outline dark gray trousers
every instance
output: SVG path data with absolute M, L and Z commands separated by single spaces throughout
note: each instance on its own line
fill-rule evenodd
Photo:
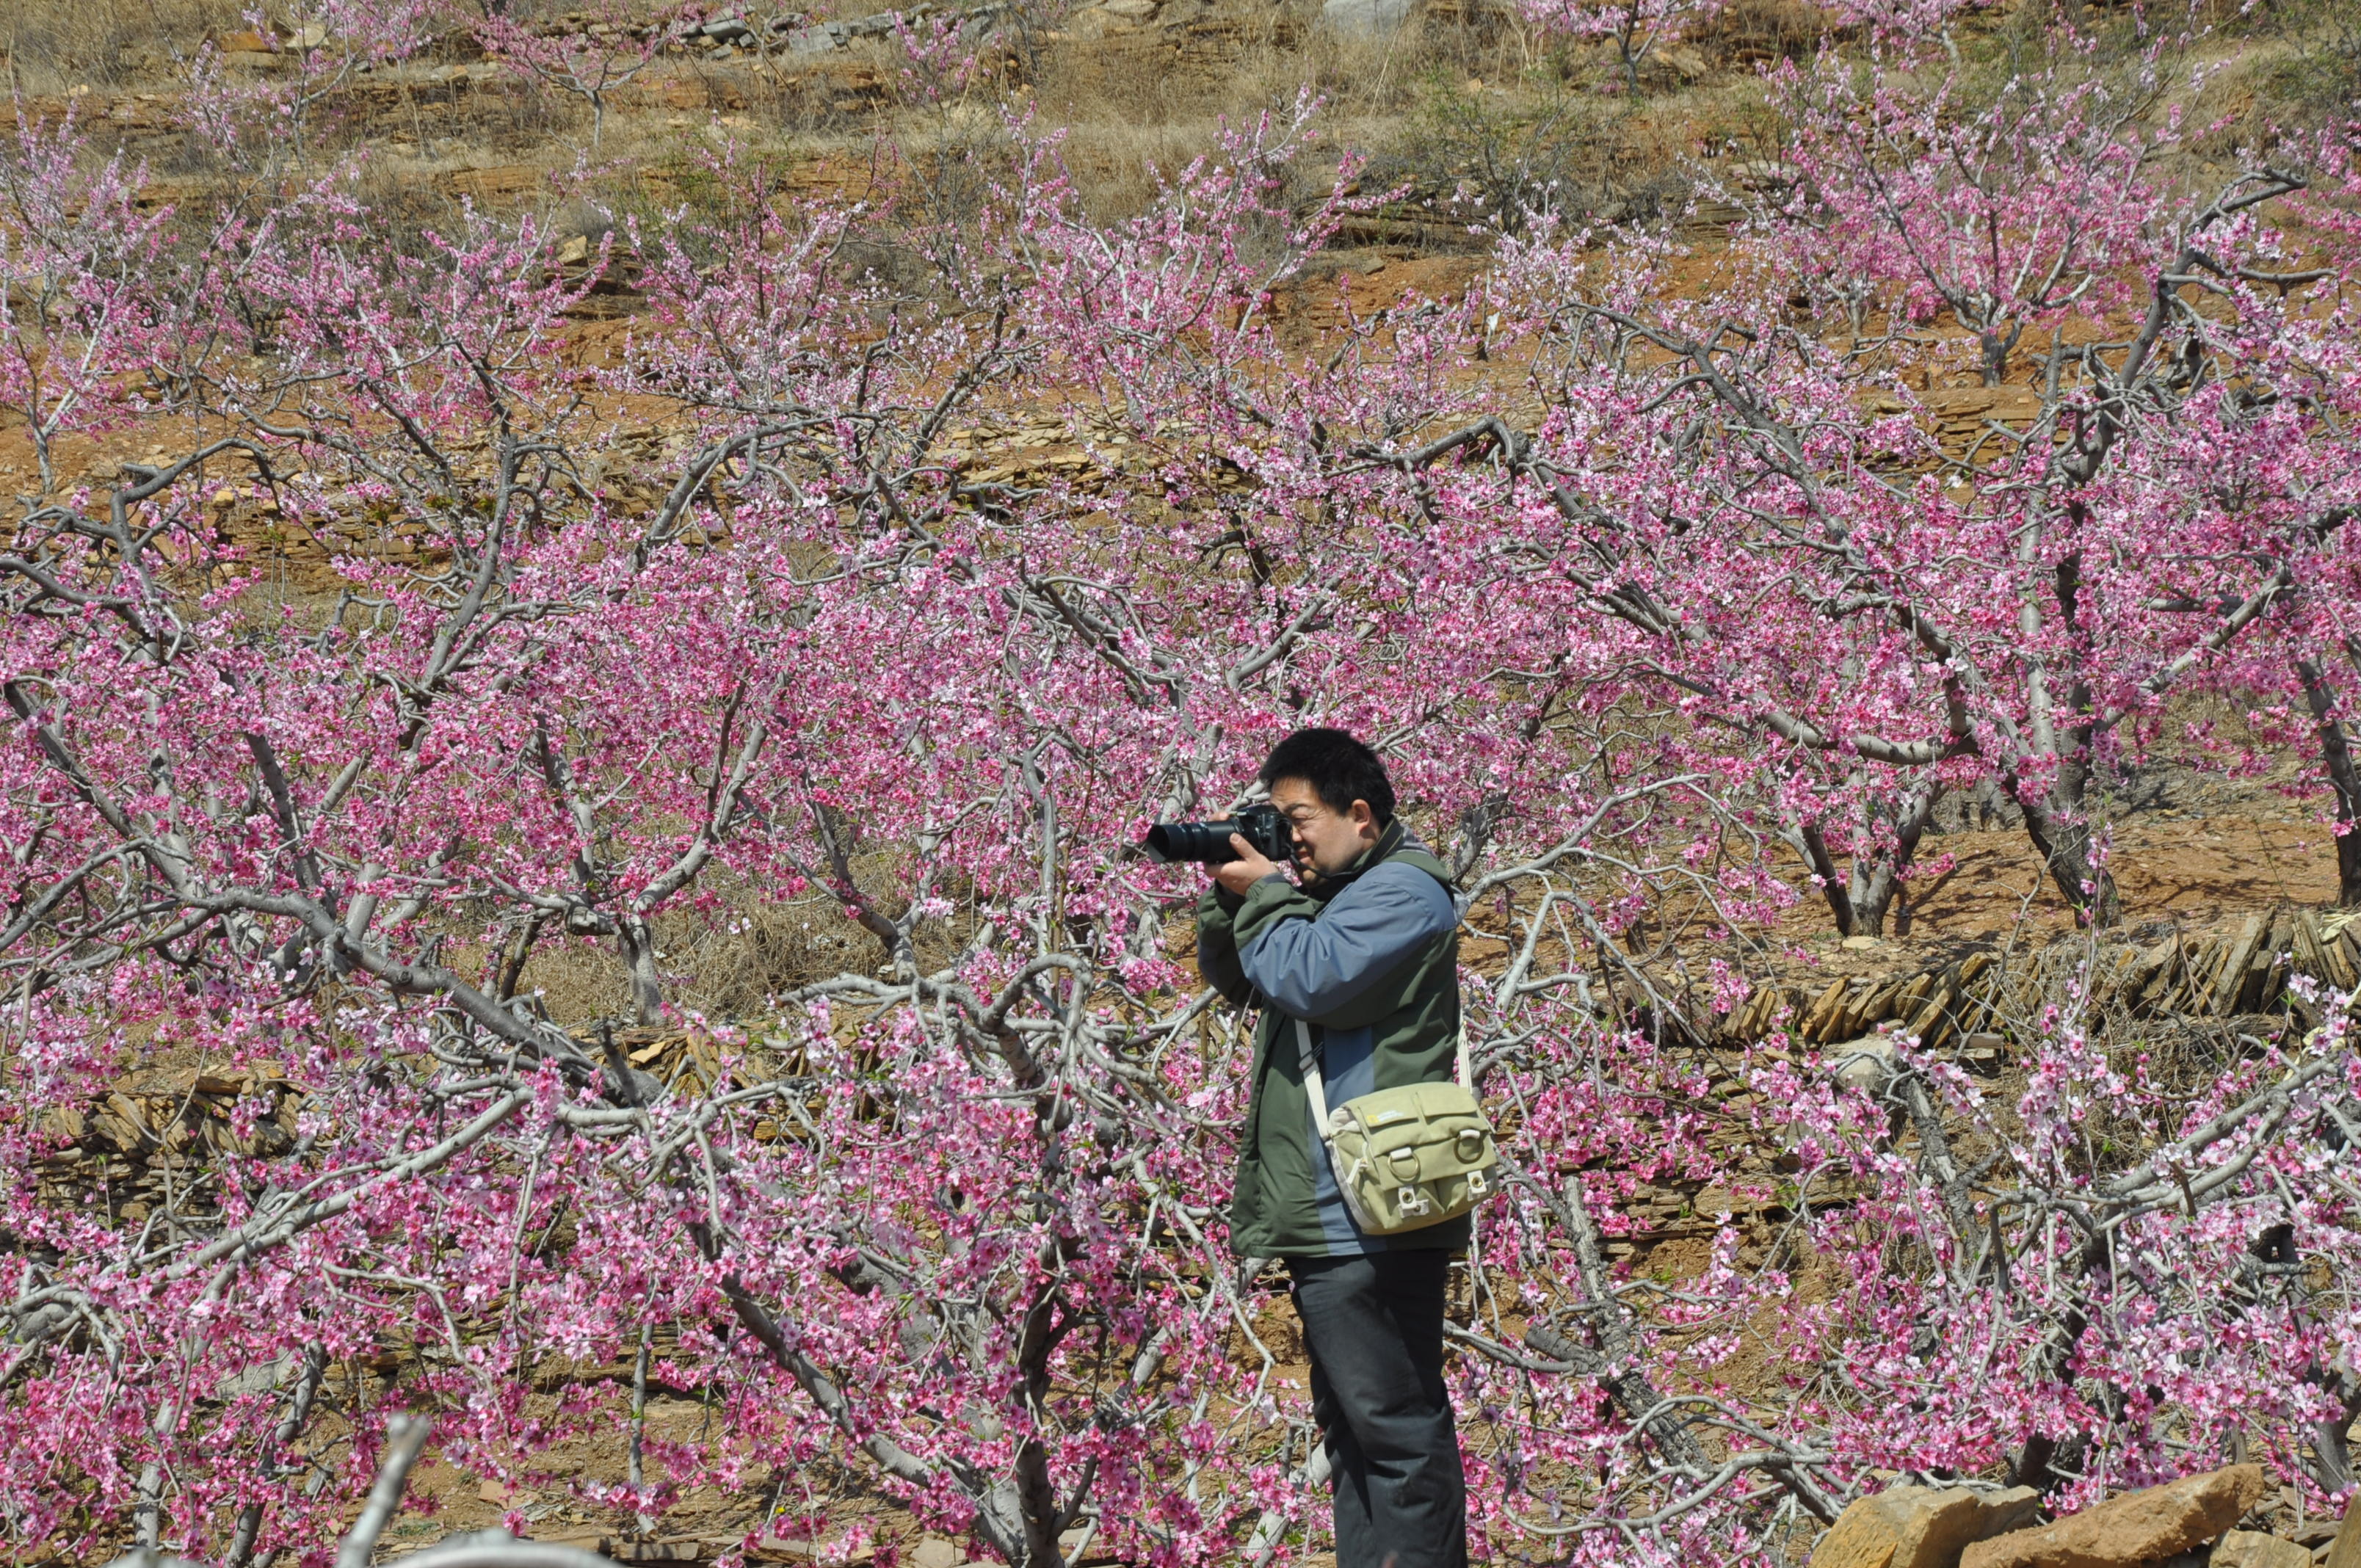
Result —
M 1452 1409 L 1443 1380 L 1443 1332 L 1449 1254 L 1437 1249 L 1287 1260 L 1310 1356 L 1314 1418 L 1324 1431 L 1332 1468 L 1337 1568 L 1465 1568 L 1467 1560 L 1464 1475 Z

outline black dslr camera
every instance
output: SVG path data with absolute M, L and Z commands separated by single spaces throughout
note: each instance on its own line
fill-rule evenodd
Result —
M 1204 822 L 1171 822 L 1156 824 L 1148 830 L 1142 847 L 1149 859 L 1159 863 L 1192 862 L 1216 866 L 1238 859 L 1229 840 L 1234 833 L 1242 837 L 1265 858 L 1284 864 L 1291 856 L 1291 826 L 1275 806 L 1258 805 L 1246 807 L 1235 817 Z

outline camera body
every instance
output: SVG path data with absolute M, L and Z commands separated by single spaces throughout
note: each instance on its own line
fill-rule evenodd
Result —
M 1170 822 L 1155 824 L 1147 833 L 1141 844 L 1148 857 L 1158 863 L 1192 862 L 1212 865 L 1224 864 L 1238 858 L 1230 842 L 1233 834 L 1244 837 L 1252 847 L 1266 858 L 1283 864 L 1292 857 L 1291 826 L 1276 806 L 1265 804 L 1246 807 L 1235 817 L 1203 822 Z

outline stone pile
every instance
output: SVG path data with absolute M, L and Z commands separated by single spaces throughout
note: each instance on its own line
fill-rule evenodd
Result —
M 1928 389 L 1907 399 L 1882 389 L 1861 395 L 1861 411 L 1873 417 L 1910 414 L 1931 440 L 1942 462 L 1984 466 L 2013 452 L 2042 411 L 2043 399 L 2036 389 L 2013 386 Z M 1777 188 L 1783 175 L 1792 173 L 1783 165 L 1756 162 L 1729 166 L 1733 184 L 1754 191 Z M 1878 460 L 1900 471 L 1924 472 L 1939 466 L 1936 455 L 1917 445 L 1882 453 Z M 1711 203 L 1713 224 L 1728 224 L 1742 215 L 1742 208 L 1730 203 Z
M 782 52 L 791 56 L 815 56 L 840 50 L 860 40 L 890 37 L 906 27 L 917 27 L 943 17 L 957 19 L 962 41 L 974 42 L 1010 8 L 1005 0 L 968 6 L 945 6 L 923 2 L 905 11 L 884 11 L 851 19 L 809 22 L 805 13 L 789 11 L 759 16 L 741 11 L 691 23 L 613 22 L 583 11 L 566 13 L 544 22 L 536 30 L 548 37 L 579 35 L 597 39 L 665 40 L 665 47 L 718 60 Z
M 1721 1032 L 1731 1038 L 1751 1042 L 1781 1028 L 1803 1042 L 1822 1043 L 1856 1039 L 1879 1025 L 1895 1021 L 1930 1048 L 1955 1034 L 1971 1033 L 1988 1015 L 1993 1001 L 1984 981 L 1995 960 L 1993 951 L 1973 952 L 1956 961 L 1937 961 L 1907 974 L 1836 980 L 1812 992 L 1795 985 L 1761 986 L 1727 1017 Z
M 1155 69 L 1211 83 L 1223 81 L 1239 57 L 1257 48 L 1292 48 L 1303 38 L 1307 19 L 1288 9 L 1245 10 L 1211 5 L 1205 0 L 1098 0 L 1066 12 L 1048 38 L 1096 46 L 1077 55 L 1069 66 L 1084 70 L 1133 70 L 1140 60 L 1155 60 Z
M 2291 978 L 2303 974 L 2343 991 L 2361 983 L 2361 911 L 2324 911 L 2288 907 L 2232 919 L 2210 929 L 2178 929 L 2145 943 L 2129 941 L 2103 946 L 2092 966 L 2092 1005 L 2144 1018 L 2222 1018 L 2303 1005 L 2287 989 Z M 1960 950 L 1902 973 L 1839 978 L 1816 985 L 1787 979 L 1761 984 L 1723 1019 L 1717 1033 L 1725 1039 L 1751 1043 L 1781 1029 L 1800 1042 L 1824 1044 L 1857 1039 L 1883 1025 L 1911 1034 L 1930 1048 L 1973 1036 L 2008 1004 L 2049 992 L 2088 957 L 2087 938 L 2068 938 L 2001 963 L 1993 945 Z
M 2044 1526 L 2016 1530 L 1976 1542 L 1963 1552 L 1958 1568 L 2125 1568 L 2162 1563 L 2219 1541 L 2264 1495 L 2265 1478 L 2261 1466 L 2244 1464 L 2123 1496 Z
M 1816 1545 L 1808 1568 L 2312 1568 L 2314 1552 L 2298 1541 L 2235 1527 L 2264 1495 L 2267 1480 L 2259 1465 L 2238 1464 L 2125 1495 L 2048 1523 L 2038 1521 L 2039 1496 L 2030 1489 L 1893 1487 L 1852 1503 Z M 2325 1552 L 2324 1568 L 2361 1568 L 2361 1510 L 2356 1510 Z
M 70 1192 L 116 1224 L 143 1225 L 153 1212 L 206 1191 L 205 1177 L 224 1156 L 272 1157 L 294 1147 L 297 1097 L 287 1084 L 265 1073 L 208 1071 L 129 1078 L 83 1107 L 54 1110 L 40 1130 L 49 1146 L 38 1163 L 38 1179 L 46 1193 Z
M 791 55 L 816 55 L 840 49 L 860 39 L 892 36 L 906 26 L 914 29 L 940 18 L 957 18 L 961 42 L 970 44 L 977 42 L 1010 7 L 996 2 L 968 7 L 939 7 L 923 4 L 905 12 L 883 12 L 848 21 L 830 21 L 793 29 L 785 34 L 785 46 Z
M 2015 449 L 2013 434 L 2021 434 L 2040 411 L 2041 395 L 2030 387 L 1930 389 L 1918 395 L 1918 401 L 1947 456 L 1971 464 L 1988 463 Z
M 2013 1531 L 2036 1521 L 2039 1495 L 2027 1486 L 1987 1493 L 1964 1487 L 1938 1488 L 1895 1486 L 1853 1503 L 1816 1545 L 1809 1568 L 1957 1568 L 1962 1552 L 1972 1543 Z
M 2328 1548 L 2320 1568 L 2361 1568 L 2361 1506 L 2349 1505 L 2342 1526 Z

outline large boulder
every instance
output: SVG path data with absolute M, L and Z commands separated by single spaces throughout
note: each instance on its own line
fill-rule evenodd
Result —
M 1993 1494 L 1960 1487 L 1940 1489 L 1905 1486 L 1861 1498 L 1850 1506 L 1814 1548 L 1809 1568 L 1958 1568 L 1963 1549 L 1971 1543 L 2020 1528 L 2033 1520 L 2039 1495 L 2025 1486 Z
M 2261 1497 L 2266 1485 L 2261 1466 L 2243 1464 L 2121 1497 L 2047 1526 L 2004 1534 L 1970 1546 L 1963 1554 L 1960 1568 L 2133 1568 L 2159 1562 L 2224 1536 Z

